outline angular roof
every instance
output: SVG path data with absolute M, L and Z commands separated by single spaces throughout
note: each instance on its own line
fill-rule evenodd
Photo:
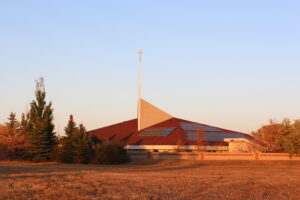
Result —
M 172 118 L 156 124 L 144 129 L 138 131 L 138 120 L 136 119 L 131 120 L 109 126 L 102 128 L 90 131 L 89 133 L 94 136 L 100 139 L 107 139 L 113 141 L 123 141 L 127 145 L 213 145 L 211 146 L 219 145 L 224 146 L 229 144 L 223 140 L 226 138 L 244 138 L 251 141 L 256 141 L 253 137 L 247 134 L 220 128 L 203 124 L 172 117 Z
M 160 109 L 141 98 L 140 97 L 139 102 L 138 113 L 138 122 L 139 124 L 138 129 L 141 130 L 156 124 L 167 120 L 172 118 L 173 117 L 169 114 Z
M 198 123 L 176 118 L 175 118 L 139 97 L 138 114 L 138 118 L 98 129 L 88 132 L 92 135 L 100 139 L 107 139 L 113 141 L 122 141 L 127 145 L 212 145 L 210 146 L 219 145 L 228 145 L 228 142 L 225 142 L 224 139 L 231 138 L 243 138 L 258 143 L 253 137 L 247 134 Z
M 112 125 L 87 132 L 93 136 L 95 136 L 100 139 L 107 139 L 113 141 L 127 141 L 132 134 L 137 131 L 137 119 L 133 119 L 133 120 L 126 121 Z

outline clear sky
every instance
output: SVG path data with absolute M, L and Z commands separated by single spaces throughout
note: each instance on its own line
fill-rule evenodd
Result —
M 17 113 L 18 117 L 29 107 L 29 103 L 34 97 L 34 80 L 43 75 L 45 79 L 47 99 L 52 101 L 55 111 L 55 125 L 61 135 L 70 113 L 74 115 L 76 121 L 85 125 L 89 130 L 135 118 L 137 103 L 137 51 L 140 47 L 144 51 L 143 62 L 143 84 L 142 97 L 173 115 L 180 118 L 248 133 L 273 118 L 281 119 L 287 117 L 294 119 L 300 118 L 300 1 L 279 0 L 233 1 L 181 1 L 172 0 L 132 1 L 82 1 L 68 0 L 35 1 L 0 0 L 0 123 L 4 122 L 11 111 Z

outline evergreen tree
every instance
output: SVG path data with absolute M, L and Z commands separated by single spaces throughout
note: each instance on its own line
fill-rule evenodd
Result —
M 74 144 L 74 162 L 79 163 L 85 163 L 83 164 L 89 163 L 94 156 L 94 152 L 93 143 L 91 138 L 87 133 L 85 127 L 81 124 L 80 123 L 78 130 L 74 136 L 73 138 Z
M 70 115 L 68 123 L 64 130 L 65 130 L 65 133 L 67 137 L 71 137 L 75 134 L 77 130 L 76 123 L 74 121 L 73 115 Z
M 31 102 L 31 106 L 30 110 L 28 114 L 28 120 L 27 131 L 30 138 L 30 149 L 31 157 L 33 161 L 47 161 L 51 160 L 57 143 L 57 138 L 54 131 L 52 103 L 47 104 L 45 99 L 46 95 L 43 78 L 36 81 L 36 89 L 35 93 L 36 99 Z
M 22 132 L 26 134 L 27 133 L 28 125 L 29 127 L 28 122 L 28 118 L 29 118 L 28 114 L 24 115 L 26 114 L 22 113 L 21 121 L 20 128 L 22 131 Z
M 17 119 L 16 118 L 16 114 L 12 112 L 11 112 L 8 118 L 9 121 L 6 123 L 6 126 L 11 129 L 18 129 L 20 124 L 19 123 Z
M 74 162 L 74 153 L 75 149 L 74 144 L 74 137 L 77 132 L 78 132 L 78 128 L 77 128 L 72 115 L 71 114 L 67 125 L 65 128 L 65 134 L 66 136 L 62 138 L 62 142 L 61 151 L 59 154 L 59 160 L 62 162 L 70 163 Z

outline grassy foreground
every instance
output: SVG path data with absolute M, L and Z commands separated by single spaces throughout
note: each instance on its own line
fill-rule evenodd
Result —
M 296 161 L 194 161 L 164 160 L 162 161 L 140 161 L 125 165 L 113 166 L 89 165 L 72 165 L 52 163 L 41 163 L 37 164 L 17 162 L 0 162 L 0 199 L 99 199 L 182 199 L 201 199 L 218 200 L 222 199 L 243 200 L 267 200 L 282 199 L 300 200 L 300 162 Z

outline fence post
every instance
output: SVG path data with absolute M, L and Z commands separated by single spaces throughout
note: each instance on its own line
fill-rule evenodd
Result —
M 204 160 L 204 152 L 200 152 L 202 153 L 199 153 L 199 158 L 200 160 Z
M 255 154 L 255 160 L 259 160 L 259 155 L 257 151 Z

